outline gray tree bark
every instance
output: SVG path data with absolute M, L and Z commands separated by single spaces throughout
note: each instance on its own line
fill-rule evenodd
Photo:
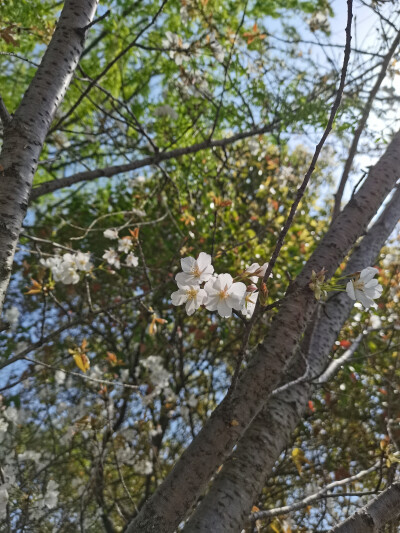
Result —
M 240 440 L 237 447 L 216 478 L 209 491 L 184 528 L 185 533 L 211 532 L 216 533 L 240 532 L 243 528 L 254 502 L 282 451 L 290 442 L 292 432 L 303 417 L 313 388 L 310 382 L 320 375 L 328 363 L 331 348 L 355 303 L 344 293 L 338 293 L 326 302 L 320 318 L 316 321 L 310 341 L 306 338 L 297 351 L 293 364 L 284 381 L 288 383 L 304 374 L 306 357 L 309 375 L 307 380 L 294 386 L 271 398 Z M 400 211 L 400 189 L 397 189 L 383 212 L 353 253 L 346 268 L 344 275 L 353 273 L 373 264 L 377 255 L 396 225 Z
M 66 0 L 65 4 L 53 36 L 32 81 L 15 113 L 8 119 L 2 114 L 4 129 L 4 139 L 0 159 L 0 313 L 2 308 L 10 277 L 14 255 L 22 224 L 28 205 L 33 179 L 45 139 L 54 115 L 62 100 L 71 80 L 83 49 L 87 28 L 92 21 L 98 4 L 98 0 Z
M 400 482 L 395 482 L 372 501 L 343 522 L 329 531 L 331 533 L 378 533 L 385 524 L 399 517 L 400 513 Z
M 270 328 L 270 332 L 259 346 L 255 355 L 230 396 L 225 398 L 214 412 L 210 419 L 182 456 L 164 482 L 144 506 L 139 514 L 127 527 L 128 532 L 144 533 L 149 532 L 168 533 L 174 531 L 192 507 L 219 465 L 223 463 L 235 444 L 262 408 L 269 395 L 278 385 L 286 365 L 289 363 L 307 323 L 317 305 L 314 295 L 308 286 L 313 270 L 318 271 L 325 267 L 329 278 L 366 228 L 369 222 L 394 186 L 399 175 L 400 147 L 400 134 L 397 134 L 378 163 L 372 168 L 364 184 L 336 219 L 320 244 L 288 292 Z

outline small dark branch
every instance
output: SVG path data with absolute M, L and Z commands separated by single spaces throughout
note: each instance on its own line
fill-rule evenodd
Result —
M 297 192 L 296 197 L 291 207 L 289 215 L 280 234 L 274 251 L 268 265 L 263 281 L 267 281 L 271 273 L 279 254 L 285 238 L 292 223 L 299 204 L 304 194 L 309 181 L 314 170 L 321 151 L 332 128 L 335 117 L 340 104 L 344 89 L 347 72 L 350 57 L 351 45 L 351 27 L 353 14 L 352 11 L 352 0 L 347 0 L 348 11 L 347 18 L 347 25 L 345 30 L 346 34 L 346 41 L 344 53 L 344 58 L 341 73 L 340 82 L 336 97 L 332 106 L 328 122 L 320 141 L 316 147 L 311 163 L 300 187 Z
M 12 119 L 10 114 L 7 109 L 3 100 L 0 95 L 0 118 L 3 123 L 3 124 L 5 127 L 10 124 L 10 123 Z
M 86 32 L 89 29 L 94 25 L 96 24 L 107 17 L 110 13 L 110 10 L 107 10 L 103 15 L 94 20 L 89 24 L 82 29 Z
M 355 194 L 361 184 L 366 177 L 367 176 L 367 172 L 363 172 L 362 176 L 361 177 L 356 184 L 353 189 L 351 197 L 354 197 Z
M 152 165 L 157 165 L 161 162 L 177 158 L 204 150 L 216 147 L 224 147 L 232 144 L 249 137 L 266 133 L 272 131 L 278 122 L 274 121 L 266 126 L 251 129 L 223 139 L 209 140 L 209 139 L 193 145 L 184 147 L 176 148 L 169 151 L 160 152 L 137 161 L 123 165 L 117 165 L 90 171 L 80 172 L 76 174 L 55 180 L 45 182 L 33 189 L 31 195 L 31 201 L 36 199 L 41 196 L 62 188 L 84 181 L 90 181 L 102 177 L 110 178 L 119 174 Z
M 346 40 L 344 56 L 339 87 L 333 104 L 331 110 L 327 125 L 318 145 L 316 147 L 312 160 L 301 185 L 297 192 L 296 197 L 291 207 L 289 215 L 280 233 L 273 253 L 267 267 L 263 280 L 265 284 L 269 278 L 280 252 L 286 236 L 292 224 L 299 204 L 304 195 L 306 188 L 315 168 L 318 159 L 325 142 L 332 128 L 336 113 L 339 108 L 345 85 L 346 75 L 350 57 L 351 43 L 352 4 L 352 0 L 347 0 L 348 9 L 346 31 Z M 243 337 L 242 346 L 240 352 L 239 361 L 247 349 L 248 344 L 252 329 L 257 320 L 262 309 L 258 300 L 253 314 L 245 330 Z M 233 389 L 234 383 L 232 382 L 229 393 Z
M 357 511 L 343 522 L 330 530 L 330 533 L 364 533 L 376 531 L 381 531 L 384 525 L 390 521 L 398 517 L 400 510 L 400 482 L 396 482 L 365 506 Z
M 362 114 L 357 128 L 355 132 L 340 182 L 338 189 L 334 196 L 335 200 L 332 217 L 332 221 L 336 218 L 340 211 L 341 202 L 346 184 L 357 152 L 359 141 L 368 119 L 373 103 L 380 88 L 386 76 L 389 63 L 397 50 L 400 42 L 400 31 L 398 31 L 387 54 L 381 64 L 381 69 L 373 87 L 369 95 Z

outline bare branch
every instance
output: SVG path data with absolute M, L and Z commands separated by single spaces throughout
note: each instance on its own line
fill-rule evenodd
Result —
M 302 500 L 289 505 L 278 508 L 252 513 L 249 519 L 251 522 L 284 514 L 287 514 L 305 507 L 327 496 L 328 492 L 334 489 L 354 482 L 364 477 L 380 468 L 380 461 L 367 470 L 363 470 L 356 474 L 347 478 L 330 483 L 315 493 L 308 496 Z
M 356 512 L 342 523 L 330 530 L 330 533 L 374 533 L 381 530 L 382 527 L 390 521 L 397 518 L 400 513 L 400 482 L 396 482 L 388 488 L 371 502 L 361 509 Z
M 274 122 L 269 125 L 252 129 L 245 132 L 239 133 L 225 139 L 213 140 L 208 139 L 199 143 L 186 147 L 177 148 L 169 151 L 161 152 L 133 162 L 122 165 L 117 165 L 90 171 L 81 172 L 61 179 L 45 182 L 32 189 L 30 200 L 34 200 L 41 196 L 83 181 L 91 181 L 100 178 L 110 178 L 118 174 L 135 170 L 148 166 L 157 165 L 161 162 L 171 159 L 180 157 L 198 152 L 202 150 L 217 147 L 223 147 L 249 137 L 266 133 L 272 130 L 275 125 Z
M 341 202 L 344 191 L 357 151 L 359 141 L 369 116 L 374 101 L 380 87 L 386 76 L 389 63 L 397 49 L 400 42 L 400 30 L 396 36 L 389 50 L 381 64 L 381 69 L 374 85 L 369 95 L 356 129 L 341 178 L 339 186 L 335 195 L 335 201 L 333 210 L 332 219 L 335 219 L 340 211 Z

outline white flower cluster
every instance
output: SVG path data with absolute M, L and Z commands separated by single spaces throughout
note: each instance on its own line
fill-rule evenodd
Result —
M 190 43 L 184 43 L 178 35 L 168 31 L 166 33 L 166 38 L 162 40 L 162 46 L 169 50 L 169 54 L 170 58 L 174 60 L 177 65 L 182 65 L 183 61 L 187 61 L 191 58 L 187 51 L 190 47 Z
M 267 263 L 261 267 L 258 263 L 251 264 L 240 277 L 249 280 L 253 283 L 247 287 L 243 282 L 235 282 L 230 274 L 215 274 L 210 255 L 205 253 L 201 252 L 196 260 L 192 256 L 181 259 L 182 272 L 178 273 L 175 278 L 179 290 L 172 293 L 171 297 L 173 305 L 177 306 L 185 304 L 186 313 L 190 316 L 202 305 L 210 311 L 217 311 L 221 317 L 231 317 L 233 309 L 242 312 L 247 318 L 251 317 L 254 311 L 258 296 L 257 288 L 254 284 L 258 279 L 263 277 L 267 267 Z M 204 282 L 204 288 L 200 287 Z
M 134 245 L 132 238 L 133 237 L 127 236 L 120 238 L 117 230 L 113 229 L 108 229 L 103 232 L 104 237 L 113 240 L 118 240 L 118 251 L 113 248 L 109 248 L 103 255 L 102 258 L 106 260 L 108 264 L 112 266 L 116 269 L 120 269 L 121 263 L 119 252 L 127 254 L 125 260 L 125 264 L 129 267 L 137 267 L 139 262 L 138 258 L 133 254 L 132 249 Z
M 75 284 L 79 282 L 80 278 L 79 272 L 88 272 L 94 267 L 90 261 L 90 253 L 77 252 L 76 254 L 67 253 L 62 256 L 56 256 L 45 259 L 41 259 L 40 262 L 43 266 L 50 269 L 53 277 L 56 282 L 60 281 L 65 284 Z

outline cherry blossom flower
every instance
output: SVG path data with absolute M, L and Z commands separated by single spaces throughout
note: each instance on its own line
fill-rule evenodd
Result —
M 53 277 L 56 282 L 59 281 L 65 284 L 75 284 L 79 282 L 80 278 L 77 272 L 76 258 L 75 254 L 67 253 L 62 256 L 61 260 L 57 265 L 56 261 L 55 264 L 51 269 Z
M 261 266 L 257 263 L 254 263 L 250 265 L 250 266 L 246 268 L 245 273 L 249 274 L 250 273 L 255 275 L 249 277 L 249 278 L 253 283 L 257 283 L 258 279 L 259 278 L 263 278 L 267 269 L 268 265 L 268 261 Z M 272 274 L 270 274 L 271 278 Z
M 118 254 L 115 249 L 111 248 L 107 250 L 106 251 L 102 257 L 104 259 L 111 265 L 118 269 L 120 268 L 120 260 Z
M 350 298 L 354 300 L 358 300 L 367 310 L 374 303 L 374 299 L 379 298 L 383 290 L 383 288 L 374 277 L 379 271 L 373 267 L 367 267 L 357 274 L 355 278 L 347 283 L 346 291 Z
M 212 278 L 206 283 L 204 288 L 207 293 L 208 297 L 205 305 L 208 310 L 213 311 L 217 310 L 221 317 L 230 317 L 232 314 L 232 309 L 241 310 L 246 290 L 246 285 L 241 282 L 234 283 L 231 274 L 219 274 L 216 278 Z
M 62 259 L 60 256 L 56 256 L 54 257 L 50 257 L 46 259 L 40 259 L 40 264 L 46 268 L 52 269 L 61 265 Z
M 245 297 L 241 311 L 241 312 L 247 319 L 251 318 L 254 312 L 259 293 L 257 292 L 246 292 Z
M 252 316 L 254 312 L 256 304 L 259 294 L 258 292 L 247 292 L 245 295 L 244 302 L 243 302 L 241 311 L 245 318 L 250 319 Z
M 189 257 L 181 259 L 181 264 L 183 272 L 177 274 L 175 278 L 178 285 L 187 286 L 198 285 L 209 280 L 214 271 L 214 267 L 211 264 L 211 255 L 201 252 L 196 261 L 193 257 Z
M 93 266 L 90 261 L 90 253 L 77 252 L 75 255 L 74 259 L 74 263 L 76 267 L 76 269 L 81 271 L 88 272 L 92 267 Z
M 137 267 L 139 262 L 138 257 L 137 257 L 131 252 L 127 255 L 126 260 L 127 267 L 128 266 L 133 267 Z
M 118 240 L 118 251 L 125 253 L 129 253 L 129 252 L 132 247 L 132 241 L 130 237 L 129 236 Z
M 119 238 L 118 231 L 114 229 L 106 229 L 103 233 L 104 237 L 113 240 L 115 240 Z
M 190 317 L 202 304 L 204 304 L 207 298 L 207 292 L 198 285 L 187 286 L 178 284 L 179 290 L 172 293 L 171 297 L 173 305 L 177 306 L 182 305 L 186 303 L 185 310 Z

